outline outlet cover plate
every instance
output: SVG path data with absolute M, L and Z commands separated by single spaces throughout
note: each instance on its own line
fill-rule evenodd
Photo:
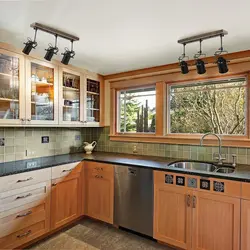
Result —
M 49 136 L 42 136 L 41 139 L 41 143 L 49 143 Z

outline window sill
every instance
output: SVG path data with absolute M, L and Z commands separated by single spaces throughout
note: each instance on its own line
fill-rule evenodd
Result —
M 132 142 L 156 143 L 169 144 L 177 144 L 196 145 L 200 145 L 200 139 L 202 135 L 189 135 L 175 134 L 171 134 L 164 136 L 158 136 L 150 134 L 112 134 L 110 135 L 109 136 L 111 141 Z M 239 147 L 249 147 L 250 149 L 250 140 L 248 137 L 244 136 L 238 137 L 240 136 L 222 136 L 222 146 Z M 204 139 L 204 145 L 213 146 L 217 146 L 218 144 L 218 140 L 213 136 L 209 136 Z

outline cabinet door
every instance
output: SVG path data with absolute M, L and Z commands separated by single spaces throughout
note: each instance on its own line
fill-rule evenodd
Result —
M 83 105 L 84 96 L 83 91 L 84 93 L 83 79 L 82 75 L 79 73 L 65 68 L 61 68 L 59 72 L 59 120 L 60 124 L 77 125 L 83 125 L 84 123 L 83 112 L 84 114 L 84 103 Z
M 249 250 L 250 248 L 250 236 L 249 238 L 250 232 L 250 201 L 248 200 L 241 200 L 241 250 Z
M 192 211 L 193 221 L 193 233 L 192 240 L 193 250 L 240 250 L 240 199 L 220 195 L 216 195 L 199 192 L 193 192 L 193 207 Z
M 26 64 L 26 75 L 27 79 L 26 94 L 26 111 L 27 125 L 43 125 L 58 124 L 58 71 L 57 66 L 52 64 L 37 60 L 31 60 L 27 59 Z
M 54 229 L 59 227 L 77 218 L 81 215 L 82 193 L 81 178 L 81 173 L 73 174 L 71 173 L 69 177 L 65 177 L 61 179 L 56 179 L 52 181 L 51 207 L 51 228 Z
M 163 184 L 157 185 L 157 183 L 154 187 L 154 238 L 165 243 L 178 247 L 182 249 L 189 249 L 191 239 L 190 236 L 190 229 L 191 210 L 189 206 L 189 203 L 191 195 L 187 193 L 187 189 L 180 187 L 171 187 L 170 184 Z
M 87 182 L 86 191 L 86 199 L 87 197 L 86 204 L 86 214 L 91 217 L 108 223 L 113 224 L 113 217 L 114 195 L 114 179 L 112 178 L 106 178 L 105 176 L 97 174 L 93 175 L 91 174 L 87 174 L 86 178 Z
M 24 67 L 24 56 L 20 55 L 1 49 L 0 50 L 0 124 L 7 125 L 20 125 L 25 124 L 25 85 L 24 74 L 25 76 Z

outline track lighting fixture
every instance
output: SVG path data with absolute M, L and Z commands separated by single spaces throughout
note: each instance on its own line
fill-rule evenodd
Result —
M 64 63 L 62 64 L 68 65 L 69 62 L 71 58 L 74 58 L 75 54 L 75 52 L 73 50 L 73 39 L 71 42 L 71 50 L 70 50 L 67 48 L 65 48 L 65 52 L 61 54 L 63 55 L 63 57 L 61 61 L 61 63 Z
M 200 74 L 204 74 L 206 72 L 205 63 L 201 58 L 200 60 L 200 56 L 204 56 L 206 55 L 202 53 L 201 45 L 202 41 L 201 39 L 200 41 L 200 49 L 197 54 L 195 54 L 194 58 L 196 59 L 195 66 L 196 64 L 197 73 Z
M 181 70 L 182 74 L 187 74 L 189 71 L 187 62 L 183 59 L 187 58 L 188 60 L 188 57 L 186 57 L 185 52 L 185 45 L 187 44 L 183 44 L 183 53 L 179 58 L 179 62 L 181 63 L 179 63 Z
M 55 55 L 57 54 L 59 50 L 57 46 L 57 35 L 55 35 L 55 44 L 54 48 L 52 44 L 49 44 L 49 48 L 45 50 L 47 51 L 44 57 L 44 59 L 48 60 L 46 61 L 51 61 L 52 58 L 55 53 Z
M 28 40 L 25 44 L 24 42 L 25 46 L 22 52 L 28 56 L 32 49 L 35 49 L 37 45 L 36 38 L 37 32 L 37 28 L 35 28 L 35 32 L 34 39 L 32 42 L 31 38 L 26 39 Z
M 223 45 L 222 41 L 223 35 L 220 35 L 221 46 L 218 51 L 215 52 L 215 56 L 219 56 L 216 62 L 216 63 L 218 67 L 219 73 L 223 74 L 228 72 L 227 60 L 221 56 L 222 53 L 226 53 L 228 52 L 223 49 Z

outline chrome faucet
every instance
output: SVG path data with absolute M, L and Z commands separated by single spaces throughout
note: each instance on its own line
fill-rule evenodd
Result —
M 210 133 L 212 132 L 208 133 L 207 133 L 202 136 L 200 140 L 200 146 L 204 145 L 203 144 L 203 141 L 205 137 L 211 135 L 215 136 L 218 140 L 219 144 L 219 148 L 218 157 L 215 159 L 218 160 L 218 165 L 222 165 L 223 164 L 223 160 L 224 160 L 226 159 L 222 157 L 221 147 L 222 143 L 221 137 L 218 135 L 214 133 Z

